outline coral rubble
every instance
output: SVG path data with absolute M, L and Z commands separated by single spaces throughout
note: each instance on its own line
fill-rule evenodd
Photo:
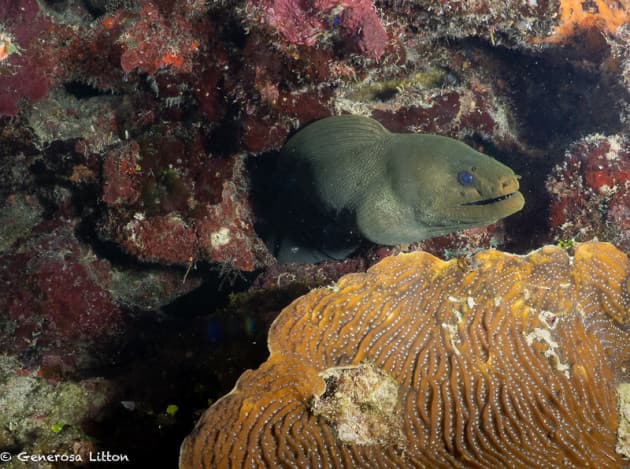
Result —
M 387 258 L 363 274 L 348 275 L 331 287 L 315 290 L 286 307 L 271 327 L 269 335 L 270 358 L 257 370 L 244 373 L 233 391 L 211 406 L 182 446 L 180 468 L 221 466 L 252 467 L 264 465 L 380 466 L 447 466 L 523 467 L 557 465 L 567 467 L 619 467 L 622 457 L 617 452 L 618 401 L 615 383 L 629 380 L 627 365 L 630 355 L 628 276 L 630 272 L 628 257 L 607 243 L 578 244 L 572 258 L 561 248 L 548 246 L 523 257 L 491 250 L 476 254 L 469 266 L 443 261 L 421 252 Z M 390 439 L 379 438 L 380 427 L 389 428 Z M 377 400 L 370 393 L 382 393 Z

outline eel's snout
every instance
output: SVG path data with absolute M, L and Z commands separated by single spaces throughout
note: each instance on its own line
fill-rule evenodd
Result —
M 519 187 L 519 182 L 520 176 L 516 175 L 511 175 L 502 177 L 499 182 L 500 192 L 504 194 L 509 194 L 518 191 Z
M 522 198 L 522 194 L 519 191 L 519 184 L 518 179 L 521 177 L 517 175 L 507 175 L 500 178 L 494 187 L 494 190 L 488 190 L 486 195 L 490 196 L 474 201 L 461 204 L 467 206 L 483 206 L 505 201 L 514 198 L 513 202 L 516 202 L 516 199 Z M 480 196 L 484 194 L 479 191 Z

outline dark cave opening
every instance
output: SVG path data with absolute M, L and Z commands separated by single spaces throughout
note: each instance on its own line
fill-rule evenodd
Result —
M 563 147 L 581 137 L 595 132 L 616 133 L 623 127 L 620 118 L 621 103 L 630 99 L 629 93 L 620 83 L 609 79 L 607 72 L 609 53 L 604 43 L 595 55 L 585 55 L 586 51 L 573 47 L 555 48 L 539 53 L 531 53 L 499 46 L 492 46 L 478 39 L 470 39 L 463 42 L 463 47 L 476 49 L 490 57 L 501 79 L 507 83 L 506 94 L 513 103 L 513 109 L 520 126 L 521 137 L 527 144 L 540 149 Z M 592 62 L 593 57 L 599 61 Z

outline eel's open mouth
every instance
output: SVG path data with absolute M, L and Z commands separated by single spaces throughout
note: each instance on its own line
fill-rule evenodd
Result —
M 507 199 L 519 193 L 520 192 L 516 191 L 509 194 L 503 195 L 498 197 L 471 202 L 465 203 L 461 205 L 467 206 L 474 205 L 486 205 L 502 201 Z

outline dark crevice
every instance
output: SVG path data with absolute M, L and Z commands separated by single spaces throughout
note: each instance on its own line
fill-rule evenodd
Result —
M 69 94 L 78 99 L 87 99 L 100 96 L 111 96 L 111 93 L 108 91 L 104 91 L 97 88 L 88 84 L 77 81 L 72 81 L 64 84 L 64 88 Z
M 492 143 L 476 137 L 469 142 L 475 147 L 483 147 L 484 152 L 512 168 L 515 173 L 520 176 L 519 189 L 525 199 L 525 205 L 523 209 L 503 220 L 506 233 L 506 241 L 502 248 L 507 251 L 519 254 L 523 254 L 551 241 L 548 237 L 548 209 L 550 202 L 548 193 L 545 187 L 545 181 L 552 168 L 556 163 L 557 158 L 545 157 L 534 159 L 532 157 L 515 150 L 501 150 Z M 561 157 L 563 152 L 558 152 Z
M 188 318 L 201 315 L 205 315 L 227 305 L 230 296 L 247 290 L 260 272 L 243 272 L 220 266 L 216 264 L 200 263 L 196 267 L 195 275 L 202 274 L 204 281 L 200 287 L 176 299 L 162 309 L 165 314 L 180 318 Z
M 629 100 L 630 96 L 625 88 L 615 81 L 606 79 L 600 71 L 601 65 L 608 55 L 608 51 L 602 49 L 596 57 L 602 62 L 597 63 L 580 60 L 579 51 L 554 48 L 538 54 L 519 51 L 502 47 L 494 47 L 482 40 L 469 39 L 462 42 L 463 49 L 471 56 L 478 52 L 489 58 L 490 71 L 506 82 L 505 93 L 513 102 L 512 108 L 519 124 L 522 139 L 531 146 L 548 149 L 562 147 L 590 133 L 601 132 L 609 134 L 619 132 L 622 128 L 619 103 Z

